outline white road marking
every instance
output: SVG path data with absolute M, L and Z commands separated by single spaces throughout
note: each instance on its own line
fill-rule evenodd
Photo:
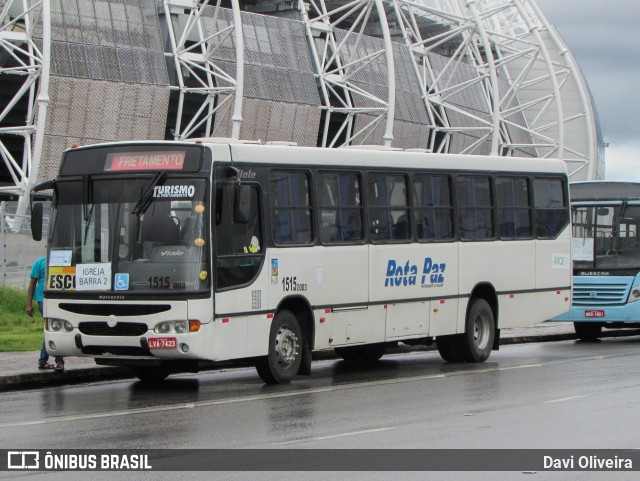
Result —
M 556 403 L 570 401 L 600 395 L 613 393 L 619 390 L 607 390 L 603 391 L 588 393 L 586 394 L 551 400 L 545 401 L 545 403 Z
M 350 436 L 380 432 L 387 431 L 395 429 L 394 427 L 388 427 L 386 428 L 378 428 L 366 430 L 356 431 L 331 435 L 322 436 L 307 438 L 300 439 L 289 441 L 274 443 L 271 445 L 288 445 L 314 441 L 332 439 Z

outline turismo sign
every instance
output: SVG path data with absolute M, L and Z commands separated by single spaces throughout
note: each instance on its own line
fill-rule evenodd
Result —
M 154 151 L 152 152 L 134 152 L 114 153 L 107 156 L 105 167 L 105 171 L 133 171 L 156 170 L 182 170 L 184 166 L 186 151 Z

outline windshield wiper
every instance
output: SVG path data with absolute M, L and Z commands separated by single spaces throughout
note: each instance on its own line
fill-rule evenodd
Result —
M 94 207 L 92 196 L 93 191 L 91 181 L 88 175 L 85 173 L 82 178 L 82 182 L 83 202 L 82 206 L 83 208 L 83 218 L 86 224 L 85 227 L 83 245 L 86 244 L 86 241 L 93 213 Z M 91 204 L 91 207 L 88 206 Z
M 83 245 L 86 245 L 86 242 L 89 229 L 91 225 L 91 221 L 94 209 L 94 204 L 92 204 L 90 209 L 87 216 L 86 214 L 85 217 L 85 221 L 86 223 L 85 228 Z
M 92 202 L 92 187 L 91 182 L 89 176 L 85 173 L 82 177 L 83 206 L 83 217 L 86 223 L 92 213 L 89 211 L 88 204 Z
M 152 200 L 153 189 L 159 184 L 165 180 L 166 176 L 166 172 L 158 172 L 151 180 L 142 194 L 139 200 L 131 212 L 132 215 L 139 215 L 144 214 L 150 205 Z

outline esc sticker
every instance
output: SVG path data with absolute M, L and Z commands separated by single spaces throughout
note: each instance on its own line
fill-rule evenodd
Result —
M 91 264 L 78 264 L 76 267 L 76 290 L 111 290 L 111 263 L 93 263 Z
M 49 266 L 47 276 L 47 283 L 46 290 L 71 290 L 75 289 L 75 274 L 76 270 L 75 266 L 64 267 L 56 266 Z

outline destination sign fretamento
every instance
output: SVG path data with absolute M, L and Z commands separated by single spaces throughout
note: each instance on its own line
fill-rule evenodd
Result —
M 153 152 L 134 152 L 114 153 L 107 156 L 105 167 L 105 171 L 124 171 L 147 170 L 182 170 L 184 166 L 186 151 L 155 151 Z

